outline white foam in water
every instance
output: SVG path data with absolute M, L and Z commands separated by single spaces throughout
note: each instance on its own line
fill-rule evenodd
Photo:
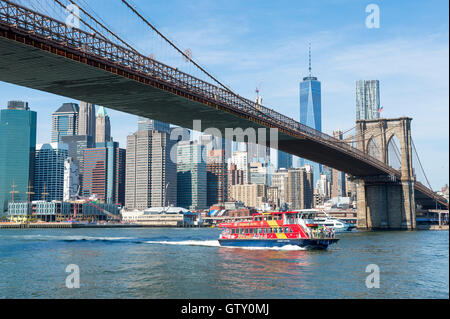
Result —
M 294 245 L 287 245 L 280 247 L 239 247 L 221 246 L 218 240 L 188 240 L 184 241 L 147 241 L 144 243 L 155 244 L 180 245 L 198 246 L 217 247 L 246 249 L 251 250 L 289 250 L 293 251 L 298 250 L 305 250 L 307 249 Z
M 284 245 L 286 246 L 276 247 L 235 247 L 233 248 L 238 248 L 252 250 L 276 250 L 289 251 L 293 251 L 308 250 L 304 247 L 302 247 L 294 245 Z
M 213 247 L 219 247 L 236 249 L 259 250 L 271 250 L 294 251 L 305 250 L 307 249 L 294 245 L 287 245 L 280 247 L 243 247 L 221 246 L 218 240 L 186 240 L 182 241 L 145 241 L 145 243 L 151 244 L 174 245 L 196 246 Z M 131 240 L 136 240 L 136 237 L 103 237 L 81 236 L 64 236 L 42 235 L 33 235 L 11 236 L 13 237 L 25 239 L 30 240 L 55 240 L 78 241 L 97 241 L 95 240 L 104 241 Z
M 184 241 L 146 241 L 145 243 L 154 244 L 158 244 L 177 245 L 181 245 L 198 246 L 219 247 L 220 245 L 219 241 L 217 240 L 188 240 Z

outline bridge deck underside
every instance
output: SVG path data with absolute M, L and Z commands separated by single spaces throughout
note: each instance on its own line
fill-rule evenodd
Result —
M 203 130 L 210 127 L 218 128 L 225 137 L 225 128 L 262 128 L 263 126 L 251 120 L 215 108 L 161 89 L 135 81 L 131 79 L 30 46 L 14 41 L 0 37 L 0 80 L 11 83 L 79 100 L 93 103 L 117 110 L 166 122 L 188 128 L 192 128 L 194 119 L 200 119 Z M 345 153 L 330 147 L 312 139 L 305 138 L 301 139 L 284 133 L 278 133 L 278 145 L 280 150 L 332 167 L 353 175 L 372 175 L 385 174 L 383 171 Z M 269 130 L 267 130 L 267 140 L 269 140 Z

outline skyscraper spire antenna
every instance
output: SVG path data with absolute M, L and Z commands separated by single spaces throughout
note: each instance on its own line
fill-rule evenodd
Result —
M 311 43 L 309 43 L 309 77 L 311 77 Z

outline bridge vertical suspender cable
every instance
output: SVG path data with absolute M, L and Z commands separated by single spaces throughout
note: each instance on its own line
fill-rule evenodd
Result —
M 228 92 L 236 97 L 249 106 L 253 109 L 260 113 L 264 116 L 269 118 L 278 121 L 270 115 L 259 110 L 249 103 L 243 98 L 239 95 L 235 93 L 229 88 L 212 75 L 197 63 L 193 59 L 180 49 L 171 41 L 165 36 L 152 24 L 144 17 L 132 6 L 125 0 L 121 0 L 126 6 L 146 24 L 179 53 L 188 61 L 190 62 L 210 78 Z
M 419 163 L 420 167 L 425 178 L 429 188 L 432 192 L 433 190 L 430 183 L 424 170 L 418 154 L 414 143 L 412 137 L 411 138 L 411 143 L 413 147 L 414 153 L 415 153 Z
M 85 10 L 78 4 L 71 0 L 67 0 L 71 3 L 75 5 L 85 14 L 92 20 L 99 25 L 110 34 L 126 46 L 131 50 L 135 52 L 137 52 L 134 48 L 107 27 L 102 23 L 100 22 L 94 17 Z M 106 39 L 106 36 L 93 27 L 82 19 L 81 17 L 76 17 L 81 21 L 90 29 L 99 35 Z M 54 0 L 54 2 L 58 3 L 61 7 L 65 8 L 64 4 L 63 4 L 58 0 Z

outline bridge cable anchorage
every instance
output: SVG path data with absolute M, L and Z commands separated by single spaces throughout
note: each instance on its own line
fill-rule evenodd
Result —
M 179 53 L 188 61 L 190 62 L 211 79 L 219 85 L 229 93 L 237 98 L 249 106 L 255 111 L 261 114 L 265 117 L 271 118 L 273 120 L 278 121 L 277 119 L 270 115 L 260 110 L 243 98 L 238 94 L 234 93 L 230 88 L 221 82 L 202 67 L 193 60 L 193 59 L 180 49 L 171 41 L 165 36 L 152 24 L 135 9 L 129 2 L 125 0 L 121 0 L 126 6 L 146 24 L 163 39 L 172 47 Z

